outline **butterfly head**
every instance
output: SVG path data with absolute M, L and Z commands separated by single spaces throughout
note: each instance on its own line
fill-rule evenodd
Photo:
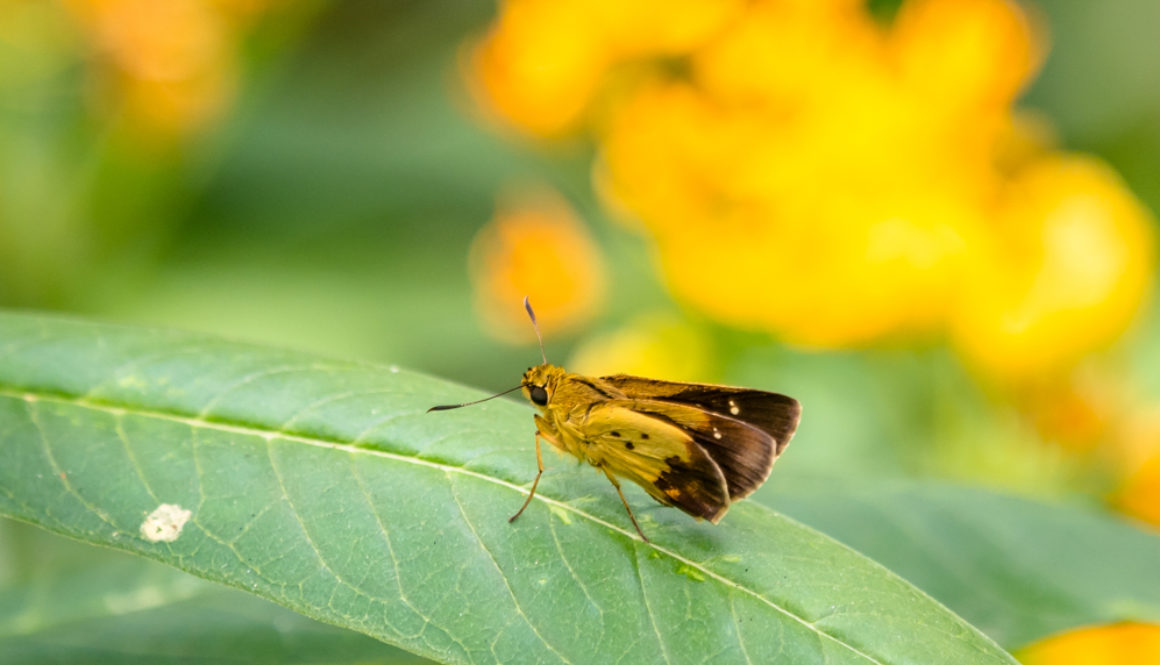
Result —
M 532 403 L 544 410 L 550 402 L 558 384 L 565 373 L 563 368 L 546 363 L 528 369 L 524 374 L 521 381 L 522 392 Z

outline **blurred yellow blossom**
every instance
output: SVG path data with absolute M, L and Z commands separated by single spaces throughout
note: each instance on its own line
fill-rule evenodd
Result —
M 1054 442 L 1064 449 L 1076 453 L 1091 453 L 1102 444 L 1114 444 L 1121 436 L 1119 429 L 1132 402 L 1132 396 L 1120 373 L 1109 371 L 1100 363 L 1088 363 L 1065 372 L 1046 373 L 1024 382 L 1015 398 L 1019 409 L 1035 427 L 1042 439 Z M 1103 451 L 1112 457 L 1119 457 L 1118 446 L 1109 446 Z
M 605 3 L 509 0 L 479 51 L 511 49 L 502 59 L 477 59 L 469 74 L 487 89 L 487 106 L 532 135 L 587 130 L 600 150 L 594 176 L 603 195 L 654 243 L 662 276 L 675 296 L 725 324 L 775 333 L 792 343 L 818 347 L 862 345 L 898 335 L 945 334 L 976 367 L 1004 379 L 1024 380 L 1042 371 L 1064 371 L 1086 354 L 1111 344 L 1125 330 L 1143 302 L 1155 263 L 1150 216 L 1112 171 L 1094 159 L 1057 152 L 1043 119 L 1013 110 L 1013 102 L 1038 70 L 1047 52 L 1043 26 L 1009 0 L 907 0 L 887 25 L 875 19 L 861 0 L 763 0 L 710 11 L 700 2 L 681 2 L 673 14 L 657 9 L 649 27 L 650 3 L 611 12 Z M 552 21 L 536 21 L 528 7 L 553 14 Z M 567 58 L 571 68 L 544 69 L 558 58 Z M 599 95 L 599 113 L 588 112 Z
M 1160 662 L 1160 626 L 1148 624 L 1125 623 L 1081 628 L 1050 637 L 1017 652 L 1018 659 L 1025 665 L 1079 665 L 1140 664 Z
M 1147 461 L 1134 472 L 1128 476 L 1124 484 L 1115 497 L 1115 502 L 1123 512 L 1160 528 L 1160 449 L 1156 455 Z
M 595 312 L 602 298 L 605 280 L 602 257 L 595 241 L 567 203 L 557 194 L 544 188 L 510 195 L 500 202 L 494 218 L 478 232 L 472 243 L 469 260 L 477 311 L 491 333 L 503 340 L 520 343 L 535 339 L 534 331 L 520 303 L 526 295 L 535 308 L 541 331 L 546 336 L 575 327 L 587 321 Z
M 891 54 L 900 70 L 904 85 L 927 100 L 929 110 L 938 113 L 962 113 L 961 122 L 975 124 L 981 111 L 1005 115 L 1018 94 L 1038 69 L 1045 55 L 1044 43 L 1035 34 L 1041 31 L 1016 4 L 1007 0 L 911 0 L 904 3 L 891 28 L 890 42 Z
M 706 40 L 715 30 L 738 13 L 743 3 L 739 0 L 652 0 L 626 3 L 613 0 L 508 0 L 502 4 L 500 15 L 489 33 L 468 51 L 466 69 L 474 94 L 481 106 L 518 129 L 542 138 L 560 135 L 577 129 L 613 66 L 633 57 L 682 53 Z M 666 20 L 657 22 L 657 15 L 663 15 Z
M 1120 439 L 1120 457 L 1125 470 L 1123 483 L 1113 498 L 1114 503 L 1124 512 L 1160 529 L 1160 404 L 1154 404 L 1147 408 L 1138 409 L 1125 423 Z
M 607 65 L 606 55 L 594 37 L 593 16 L 577 3 L 552 0 L 512 0 L 503 4 L 501 14 L 490 34 L 470 53 L 468 67 L 472 73 L 476 99 L 486 108 L 518 127 L 535 135 L 552 136 L 572 128 L 578 121 Z
M 970 262 L 953 325 L 954 339 L 969 357 L 995 374 L 1029 376 L 1073 363 L 1084 354 L 1111 343 L 1130 324 L 1151 284 L 1154 259 L 1149 215 L 1108 167 L 1090 158 L 1053 154 L 1029 165 L 1007 182 L 992 223 L 997 230 L 976 248 L 978 255 Z
M 621 373 L 675 381 L 706 382 L 715 380 L 713 356 L 710 340 L 704 334 L 678 317 L 662 313 L 649 313 L 636 316 L 624 326 L 614 331 L 589 337 L 575 350 L 567 365 L 569 370 L 583 374 L 600 376 Z

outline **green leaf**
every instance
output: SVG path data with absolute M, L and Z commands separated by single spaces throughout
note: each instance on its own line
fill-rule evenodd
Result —
M 551 454 L 536 501 L 516 524 L 506 520 L 523 499 L 535 467 L 529 406 L 499 400 L 452 412 L 425 413 L 428 406 L 479 397 L 476 392 L 410 372 L 257 347 L 177 332 L 132 329 L 30 315 L 0 314 L 0 512 L 73 537 L 144 555 L 203 577 L 238 587 L 317 619 L 359 631 L 433 659 L 454 663 L 631 662 L 1013 663 L 1009 655 L 958 617 L 875 562 L 755 502 L 741 502 L 716 528 L 655 504 L 634 487 L 628 494 L 654 544 L 640 542 L 605 479 Z M 149 515 L 164 504 L 181 527 L 163 541 Z
M 101 663 L 147 662 L 153 665 L 207 665 L 228 662 L 275 662 L 290 665 L 363 663 L 419 665 L 425 661 L 359 634 L 318 623 L 249 594 L 219 586 L 156 564 L 145 566 L 140 560 L 112 562 L 0 591 L 0 661 L 8 665 L 85 665 Z
M 86 665 L 147 662 L 151 665 L 214 665 L 225 662 L 274 662 L 290 665 L 375 663 L 379 665 L 417 665 L 429 662 L 366 636 L 318 622 L 247 593 L 215 584 L 163 565 L 105 548 L 94 547 L 10 520 L 0 518 L 0 663 L 7 665 Z
M 924 483 L 896 483 L 889 487 L 845 484 L 839 488 L 795 478 L 764 489 L 758 500 L 773 506 L 876 559 L 972 622 L 1006 648 L 1014 649 L 1060 631 L 1083 625 L 1131 621 L 1160 623 L 1160 536 L 1088 508 L 1049 504 L 983 490 Z

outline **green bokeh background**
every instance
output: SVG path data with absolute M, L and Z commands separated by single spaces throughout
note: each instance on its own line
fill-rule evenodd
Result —
M 306 3 L 275 13 L 247 38 L 241 88 L 225 119 L 172 159 L 156 161 L 121 151 L 90 102 L 86 62 L 67 33 L 32 51 L 16 42 L 0 42 L 0 306 L 64 311 L 111 321 L 221 333 L 229 337 L 403 366 L 493 390 L 507 388 L 538 355 L 536 348 L 507 346 L 488 337 L 473 312 L 466 258 L 472 236 L 492 214 L 497 193 L 512 180 L 545 182 L 563 193 L 592 227 L 609 259 L 611 296 L 600 318 L 578 336 L 614 328 L 639 309 L 681 309 L 670 301 L 652 269 L 645 241 L 610 223 L 591 190 L 589 149 L 579 145 L 549 152 L 491 131 L 475 118 L 456 69 L 464 40 L 480 32 L 495 12 L 489 3 L 412 1 Z M 724 381 L 790 391 L 806 405 L 804 426 L 778 472 L 816 478 L 930 476 L 990 484 L 1077 501 L 1098 501 L 1109 479 L 1048 450 L 1026 451 L 1015 443 L 1034 436 L 941 346 L 804 354 L 767 337 L 724 330 L 684 312 L 715 341 Z M 1037 7 L 1051 34 L 1051 55 L 1021 104 L 1047 114 L 1066 148 L 1095 154 L 1111 163 L 1150 210 L 1160 210 L 1160 7 L 1152 0 L 1093 3 L 1080 0 L 1049 0 Z M 1152 305 L 1118 351 L 1129 383 L 1160 401 L 1160 319 Z M 57 565 L 57 559 L 27 556 L 32 541 L 24 527 L 6 527 L 0 536 L 0 584 Z M 565 359 L 578 337 L 548 339 L 549 358 Z M 873 4 L 888 15 L 892 2 Z
M 806 405 L 806 421 L 785 464 L 826 475 L 931 475 L 1002 485 L 1033 493 L 1095 493 L 1109 489 L 1100 469 L 1080 469 L 1054 452 L 1014 444 L 1037 436 L 938 344 L 838 353 L 805 353 L 785 348 L 772 338 L 719 328 L 672 303 L 654 271 L 645 240 L 610 222 L 591 189 L 591 148 L 574 144 L 547 150 L 484 126 L 474 111 L 457 70 L 464 43 L 481 32 L 495 12 L 489 3 L 444 2 L 298 3 L 273 12 L 245 36 L 242 79 L 234 103 L 219 124 L 196 135 L 185 150 L 164 158 L 126 149 L 92 99 L 89 64 L 76 35 L 41 36 L 39 48 L 8 44 L 0 114 L 0 306 L 58 310 L 119 322 L 213 332 L 235 338 L 405 366 L 493 390 L 505 389 L 539 355 L 534 348 L 505 345 L 487 336 L 473 310 L 466 261 L 470 240 L 493 213 L 497 193 L 512 182 L 544 182 L 566 196 L 596 234 L 609 261 L 611 298 L 598 319 L 574 335 L 548 339 L 549 358 L 562 362 L 580 337 L 613 329 L 639 310 L 675 311 L 713 341 L 720 380 L 791 392 Z M 1144 0 L 1094 4 L 1072 0 L 1047 3 L 1037 9 L 1051 34 L 1051 55 L 1021 104 L 1049 116 L 1063 146 L 1107 159 L 1151 210 L 1160 209 L 1160 49 L 1151 28 L 1160 24 L 1160 5 Z M 1141 369 L 1160 356 L 1152 310 L 1116 351 L 1125 366 L 1125 382 L 1160 400 L 1160 379 Z M 896 3 L 872 3 L 885 19 Z

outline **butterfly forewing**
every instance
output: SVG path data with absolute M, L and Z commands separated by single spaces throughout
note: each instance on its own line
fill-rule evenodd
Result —
M 796 430 L 801 414 L 801 408 L 797 400 L 781 394 L 751 389 L 707 384 L 685 383 L 662 381 L 628 375 L 612 375 L 599 379 L 614 388 L 628 395 L 655 400 L 685 404 L 743 421 L 765 432 L 773 439 L 775 447 L 774 454 L 780 454 L 788 444 Z

